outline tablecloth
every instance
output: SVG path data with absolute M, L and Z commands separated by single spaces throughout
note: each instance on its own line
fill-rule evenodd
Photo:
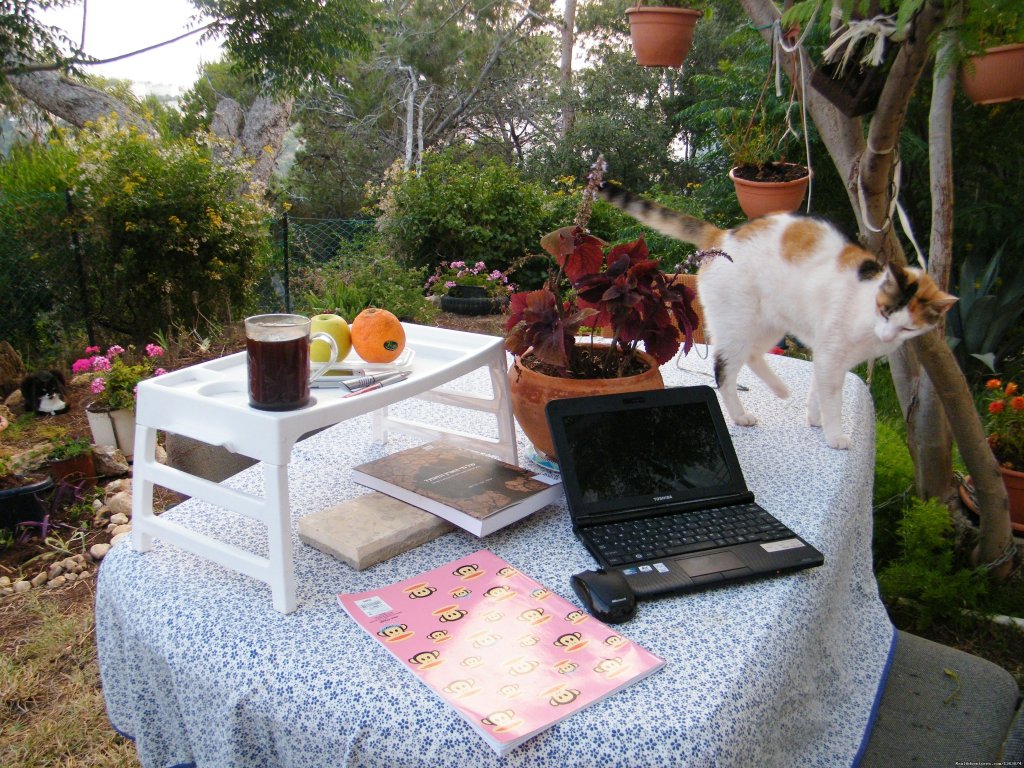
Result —
M 96 606 L 98 646 L 104 695 L 113 727 L 134 739 L 145 766 L 521 766 L 578 768 L 652 766 L 831 766 L 853 764 L 868 729 L 895 635 L 878 594 L 871 561 L 871 496 L 874 448 L 873 410 L 866 386 L 852 374 L 845 379 L 843 423 L 852 440 L 849 451 L 833 451 L 804 417 L 811 365 L 779 356 L 770 363 L 793 390 L 790 399 L 778 400 L 747 370 L 739 380 L 751 388 L 740 396 L 760 420 L 756 427 L 729 426 L 745 476 L 759 503 L 823 552 L 826 565 L 797 573 L 643 603 L 621 633 L 668 660 L 662 671 L 565 720 L 499 759 L 448 706 L 416 681 L 340 609 L 335 596 L 397 581 L 486 547 L 577 605 L 568 582 L 570 574 L 596 565 L 573 535 L 564 501 L 482 540 L 459 530 L 360 573 L 297 540 L 296 519 L 366 490 L 350 481 L 348 467 L 419 442 L 413 437 L 393 434 L 385 446 L 372 444 L 369 417 L 344 422 L 296 444 L 289 470 L 299 608 L 289 615 L 273 610 L 268 586 L 157 541 L 150 553 L 136 553 L 126 539 L 111 549 L 100 568 Z M 192 499 L 164 514 L 265 556 L 266 532 L 251 520 Z M 393 408 L 471 431 L 494 433 L 493 417 L 412 399 Z M 706 347 L 662 367 L 667 386 L 710 383 Z M 261 493 L 259 466 L 225 481 L 234 488 Z M 491 386 L 481 371 L 454 383 L 470 392 Z M 528 445 L 520 432 L 522 456 Z

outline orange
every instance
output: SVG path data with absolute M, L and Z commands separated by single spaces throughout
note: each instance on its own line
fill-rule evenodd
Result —
M 399 357 L 405 346 L 405 330 L 396 316 L 387 310 L 373 307 L 369 307 L 358 314 L 350 326 L 351 342 L 358 356 L 368 363 L 389 363 Z

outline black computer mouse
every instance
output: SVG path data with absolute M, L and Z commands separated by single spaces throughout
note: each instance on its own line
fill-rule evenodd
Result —
M 631 619 L 636 613 L 636 597 L 625 577 L 617 570 L 602 570 L 583 571 L 571 577 L 571 585 L 589 613 L 601 621 L 612 624 L 622 623 Z

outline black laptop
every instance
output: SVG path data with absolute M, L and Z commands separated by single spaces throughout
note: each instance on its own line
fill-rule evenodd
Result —
M 714 390 L 706 385 L 550 401 L 546 408 L 574 532 L 604 568 L 621 570 L 638 597 L 689 590 L 821 565 L 824 555 L 755 503 L 754 494 L 748 490 Z

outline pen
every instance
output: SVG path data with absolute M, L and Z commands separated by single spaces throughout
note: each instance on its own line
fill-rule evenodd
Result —
M 354 390 L 387 380 L 398 375 L 408 376 L 412 371 L 405 370 L 387 373 L 365 375 L 355 378 L 343 379 L 341 383 L 351 390 Z
M 377 390 L 391 384 L 406 380 L 410 372 L 393 374 L 389 377 L 343 395 L 343 397 L 349 397 Z

